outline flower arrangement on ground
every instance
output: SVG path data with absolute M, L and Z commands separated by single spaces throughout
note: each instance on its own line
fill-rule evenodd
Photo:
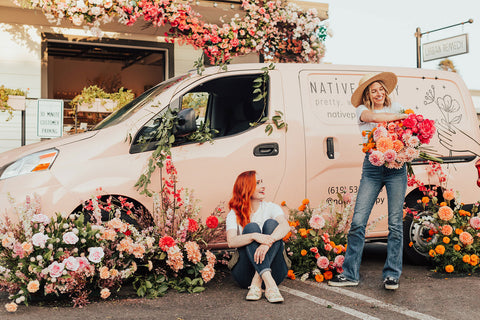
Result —
M 334 275 L 343 271 L 342 267 L 347 244 L 347 234 L 349 230 L 353 213 L 354 200 L 352 194 L 338 194 L 338 200 L 322 204 L 316 208 L 311 208 L 309 199 L 304 199 L 298 209 L 290 209 L 290 217 L 289 222 L 291 230 L 284 239 L 287 252 L 292 262 L 292 270 L 289 270 L 288 277 L 292 279 L 299 277 L 302 281 L 311 278 L 318 282 L 331 279 Z M 283 202 L 282 205 L 287 206 Z
M 368 142 L 363 144 L 362 152 L 369 153 L 369 161 L 376 166 L 381 166 L 385 165 L 385 167 L 398 169 L 402 168 L 405 163 L 409 163 L 416 158 L 420 157 L 429 160 L 441 162 L 441 160 L 433 157 L 421 150 L 422 144 L 429 144 L 431 139 L 436 131 L 433 120 L 427 119 L 421 115 L 417 115 L 409 109 L 404 112 L 409 114 L 408 118 L 396 121 L 381 123 L 376 126 L 373 130 L 362 132 L 363 136 L 368 136 Z M 410 165 L 409 167 L 409 174 L 413 174 Z
M 120 197 L 102 202 L 100 195 L 85 202 L 84 211 L 66 216 L 59 214 L 50 218 L 42 212 L 37 198 L 30 198 L 21 206 L 16 206 L 19 219 L 16 223 L 6 218 L 0 225 L 0 286 L 7 290 L 12 301 L 4 307 L 9 311 L 15 311 L 20 303 L 27 304 L 34 297 L 63 296 L 70 297 L 74 306 L 83 306 L 93 297 L 108 298 L 119 289 L 126 279 L 131 279 L 139 296 L 155 297 L 163 295 L 170 287 L 179 291 L 198 292 L 204 291 L 204 285 L 214 277 L 216 256 L 205 247 L 206 243 L 222 231 L 224 209 L 219 207 L 207 219 L 204 225 L 197 216 L 199 209 L 192 195 L 176 188 L 176 170 L 172 163 L 167 162 L 168 175 L 164 180 L 164 187 L 159 196 L 160 208 L 154 208 L 154 219 L 159 225 L 137 229 L 138 223 L 126 223 L 121 218 L 125 213 L 134 221 L 139 221 L 133 204 Z
M 441 166 L 437 163 L 431 163 L 427 170 L 429 177 L 438 177 L 438 184 L 427 187 L 422 183 L 413 177 L 409 179 L 409 185 L 418 186 L 425 196 L 418 200 L 421 213 L 413 212 L 416 222 L 420 224 L 428 235 L 426 235 L 427 250 L 435 271 L 441 273 L 455 273 L 464 274 L 476 272 L 479 268 L 480 258 L 480 217 L 479 202 L 466 207 L 459 199 L 459 193 L 446 188 L 447 175 L 443 171 Z

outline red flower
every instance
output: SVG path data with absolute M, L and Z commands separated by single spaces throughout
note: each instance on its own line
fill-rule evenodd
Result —
M 163 251 L 167 251 L 167 249 L 174 246 L 175 245 L 175 241 L 172 237 L 168 236 L 163 236 L 165 237 L 160 238 L 159 242 L 159 246 Z
M 188 221 L 188 231 L 191 232 L 196 232 L 198 229 L 198 225 L 197 221 L 194 220 L 189 218 Z
M 206 223 L 207 227 L 213 229 L 217 227 L 219 222 L 217 217 L 215 216 L 210 216 L 206 219 Z
M 130 236 L 131 235 L 131 231 L 127 229 L 124 233 L 126 236 Z

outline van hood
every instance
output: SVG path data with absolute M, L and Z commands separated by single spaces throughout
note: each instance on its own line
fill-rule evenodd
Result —
M 69 144 L 83 140 L 88 139 L 96 135 L 100 131 L 88 131 L 86 132 L 68 136 L 52 139 L 31 144 L 1 153 L 0 154 L 0 167 L 6 164 L 14 161 L 27 155 L 40 151 Z

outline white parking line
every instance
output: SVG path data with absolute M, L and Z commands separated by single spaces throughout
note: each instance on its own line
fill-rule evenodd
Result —
M 382 308 L 406 315 L 413 318 L 421 320 L 441 320 L 435 317 L 425 314 L 421 313 L 399 306 L 388 303 L 383 302 L 362 294 L 356 293 L 344 288 L 331 287 L 325 284 L 321 284 L 312 282 L 311 285 L 319 287 L 325 290 L 328 290 L 340 294 L 372 304 L 373 306 Z
M 319 305 L 332 308 L 348 314 L 355 317 L 361 319 L 376 320 L 380 320 L 380 319 L 350 308 L 342 306 L 337 304 L 308 294 L 304 292 L 289 288 L 282 285 L 278 287 L 280 290 L 299 297 L 303 298 Z

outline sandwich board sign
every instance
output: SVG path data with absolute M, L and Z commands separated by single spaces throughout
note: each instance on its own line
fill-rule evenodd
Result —
M 55 99 L 38 99 L 37 122 L 37 136 L 43 138 L 50 138 L 61 137 L 63 133 L 63 117 L 64 101 Z

